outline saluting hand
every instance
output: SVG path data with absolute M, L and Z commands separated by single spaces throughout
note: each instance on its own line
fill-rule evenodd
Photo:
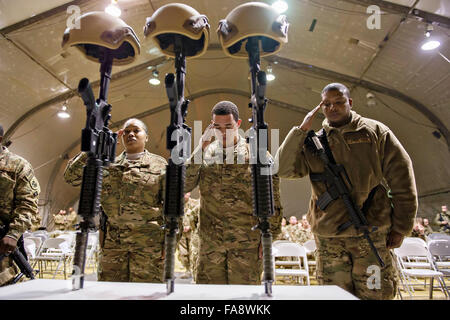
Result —
M 323 99 L 319 105 L 318 105 L 306 115 L 301 125 L 300 126 L 301 130 L 305 131 L 305 132 L 310 130 L 313 121 L 316 114 L 320 109 L 322 106 L 324 102 Z
M 202 146 L 202 150 L 205 150 L 208 145 L 214 141 L 214 136 L 215 138 L 214 131 L 214 127 L 212 123 L 211 122 L 205 130 L 200 140 L 200 142 Z
M 124 131 L 125 130 L 121 129 L 116 132 L 118 136 L 117 137 L 117 143 L 119 146 L 121 139 L 122 135 L 123 136 Z

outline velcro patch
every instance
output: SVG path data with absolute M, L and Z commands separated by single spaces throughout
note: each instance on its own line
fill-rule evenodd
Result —
M 371 140 L 369 134 L 366 132 L 356 132 L 352 133 L 348 133 L 344 134 L 344 138 L 347 144 L 352 145 L 350 144 L 367 143 L 371 143 Z

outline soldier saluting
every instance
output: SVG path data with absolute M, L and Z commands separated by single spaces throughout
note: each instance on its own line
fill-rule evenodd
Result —
M 343 84 L 333 83 L 322 89 L 322 102 L 306 115 L 301 125 L 292 128 L 279 149 L 276 158 L 279 163 L 279 177 L 284 178 L 300 178 L 309 174 L 312 186 L 312 194 L 307 218 L 315 235 L 318 249 L 318 257 L 317 267 L 319 283 L 323 285 L 335 284 L 362 299 L 392 299 L 395 295 L 397 281 L 389 250 L 400 246 L 404 237 L 411 233 L 417 209 L 417 193 L 411 160 L 406 151 L 390 129 L 382 123 L 361 116 L 352 110 L 352 100 L 348 89 Z M 335 163 L 343 166 L 350 182 L 346 186 L 350 190 L 349 198 L 353 201 L 355 208 L 362 208 L 368 227 L 374 248 L 370 248 L 370 243 L 357 228 L 348 227 L 349 216 L 346 204 L 343 199 L 330 196 L 333 192 L 321 179 L 325 168 L 324 163 L 312 150 L 307 143 L 313 118 L 320 109 L 326 117 L 322 124 L 321 141 L 329 144 L 327 153 L 334 157 Z M 367 286 L 368 279 L 372 274 L 370 266 L 380 266 L 380 286 Z M 384 185 L 387 185 L 392 192 L 392 204 Z M 378 251 L 378 256 L 385 264 L 381 263 L 373 251 Z M 372 226 L 378 229 L 373 231 Z

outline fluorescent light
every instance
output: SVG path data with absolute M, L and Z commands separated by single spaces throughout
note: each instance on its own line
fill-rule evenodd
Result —
M 428 41 L 421 46 L 421 49 L 427 51 L 435 49 L 439 47 L 440 46 L 440 42 L 436 40 L 432 40 Z
M 121 15 L 121 11 L 117 4 L 113 1 L 112 2 L 112 3 L 105 8 L 105 12 L 113 16 L 118 17 Z
M 150 80 L 149 78 L 149 83 L 155 86 L 160 84 L 160 80 L 157 78 L 151 78 Z
M 284 1 L 280 0 L 273 2 L 272 6 L 277 12 L 281 13 L 285 12 L 288 8 L 288 4 Z

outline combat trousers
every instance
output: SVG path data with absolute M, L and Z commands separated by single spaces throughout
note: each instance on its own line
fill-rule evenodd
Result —
M 163 269 L 164 262 L 161 258 L 161 252 L 157 253 L 148 251 L 148 248 L 136 248 L 102 249 L 99 258 L 98 277 L 98 281 L 126 282 L 141 282 L 162 283 Z
M 0 286 L 5 286 L 9 284 L 19 272 L 19 270 L 13 262 L 12 258 L 10 257 L 4 257 L 0 263 Z
M 366 239 L 359 237 L 334 238 L 316 236 L 317 252 L 317 280 L 320 285 L 337 285 L 352 294 L 361 299 L 380 300 L 393 299 L 396 293 L 398 280 L 390 252 L 386 247 L 387 232 L 375 232 L 370 234 L 370 236 L 373 242 L 385 264 L 385 268 L 381 268 Z
M 258 255 L 258 247 L 248 249 L 232 249 L 218 248 L 214 251 L 202 252 L 201 247 L 198 258 L 195 280 L 196 284 L 246 284 L 257 285 L 261 283 L 262 261 Z
M 191 236 L 183 233 L 183 234 L 178 244 L 178 258 L 181 263 L 183 266 L 187 271 L 191 271 L 192 265 L 191 266 L 190 255 L 190 248 Z

